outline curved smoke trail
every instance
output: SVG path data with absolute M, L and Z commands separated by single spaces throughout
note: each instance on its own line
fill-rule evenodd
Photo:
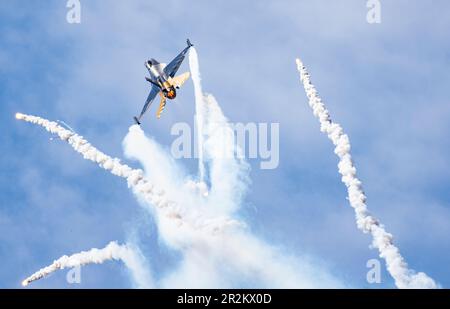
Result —
M 100 264 L 110 260 L 121 260 L 132 273 L 138 287 L 147 287 L 151 285 L 148 281 L 150 277 L 148 274 L 142 276 L 142 271 L 146 269 L 143 265 L 141 256 L 128 245 L 120 245 L 116 242 L 112 240 L 105 248 L 99 249 L 95 248 L 77 253 L 70 256 L 65 255 L 56 260 L 50 265 L 36 272 L 24 280 L 21 285 L 26 286 L 32 282 L 43 278 L 61 269 L 70 268 L 87 265 L 88 264 Z
M 216 209 L 224 213 L 231 213 L 239 207 L 249 182 L 248 175 L 249 166 L 244 159 L 242 151 L 236 142 L 232 126 L 226 118 L 214 96 L 203 92 L 201 82 L 198 55 L 196 49 L 192 47 L 189 54 L 189 64 L 194 86 L 196 113 L 197 139 L 197 145 L 199 161 L 199 168 L 200 180 L 196 185 L 200 187 L 200 191 L 206 192 L 202 186 L 206 186 L 204 182 L 206 163 L 208 164 L 208 178 L 211 188 L 209 200 L 210 204 L 217 205 Z
M 339 172 L 342 176 L 342 182 L 346 185 L 348 192 L 348 197 L 350 204 L 355 209 L 356 220 L 358 228 L 365 233 L 371 233 L 373 240 L 373 246 L 379 249 L 380 257 L 385 259 L 388 271 L 394 279 L 395 283 L 398 288 L 437 288 L 438 286 L 432 279 L 422 272 L 417 273 L 410 269 L 398 249 L 393 243 L 393 236 L 385 230 L 382 224 L 374 217 L 369 212 L 366 205 L 366 197 L 363 191 L 361 182 L 356 176 L 356 169 L 353 164 L 350 152 L 350 143 L 348 135 L 345 134 L 342 127 L 331 120 L 329 113 L 310 80 L 309 74 L 300 59 L 296 59 L 297 68 L 311 107 L 315 116 L 319 119 L 322 132 L 326 133 L 335 146 L 335 153 L 340 159 L 338 166 Z
M 141 169 L 133 169 L 126 164 L 122 164 L 118 158 L 113 158 L 103 153 L 93 146 L 81 136 L 72 131 L 68 130 L 56 123 L 40 117 L 18 113 L 15 118 L 39 125 L 46 129 L 49 133 L 56 134 L 62 140 L 67 142 L 74 150 L 83 155 L 84 159 L 92 161 L 96 163 L 102 168 L 111 172 L 112 174 L 126 179 L 129 187 L 137 194 L 143 197 L 149 205 L 154 205 L 159 214 L 168 219 L 178 227 L 182 226 L 195 230 L 203 229 L 207 231 L 211 234 L 215 234 L 225 229 L 240 224 L 235 220 L 223 216 L 220 220 L 208 221 L 203 220 L 202 215 L 196 212 L 192 213 L 187 213 L 184 209 L 180 208 L 176 202 L 167 198 L 164 190 L 157 188 L 146 179 Z M 138 125 L 134 125 L 130 127 L 130 132 L 134 134 L 144 134 Z
M 153 205 L 157 215 L 166 222 L 175 227 L 184 229 L 178 232 L 184 235 L 194 232 L 202 232 L 203 235 L 210 236 L 215 236 L 227 229 L 243 225 L 239 221 L 223 216 L 219 218 L 208 219 L 198 212 L 187 209 L 180 209 L 175 201 L 167 199 L 165 192 L 157 188 L 146 179 L 141 169 L 133 169 L 127 165 L 120 163 L 120 159 L 110 157 L 97 149 L 81 136 L 72 131 L 65 128 L 56 123 L 40 117 L 18 113 L 15 118 L 41 126 L 51 133 L 56 135 L 62 140 L 67 142 L 74 150 L 83 155 L 85 159 L 95 162 L 102 168 L 111 172 L 112 174 L 126 179 L 129 187 L 132 188 L 134 193 L 143 198 L 148 206 Z M 96 258 L 97 249 L 93 249 L 86 254 L 75 255 L 73 259 L 67 260 L 66 256 L 61 258 L 51 265 L 39 271 L 30 277 L 23 281 L 23 285 L 42 278 L 58 269 L 66 267 L 72 267 L 70 263 L 76 266 L 76 261 L 85 261 L 82 258 L 86 257 L 88 262 L 91 256 L 94 262 Z M 146 276 L 143 270 L 136 272 L 132 271 L 134 280 L 139 287 L 149 285 L 145 284 Z M 130 134 L 144 135 L 139 126 L 133 125 L 130 129 Z M 105 249 L 104 253 L 116 248 L 113 243 Z M 84 262 L 79 265 L 85 264 Z
M 72 131 L 68 130 L 56 123 L 40 117 L 16 113 L 16 119 L 21 120 L 42 126 L 49 132 L 57 135 L 62 140 L 67 142 L 74 150 L 83 155 L 84 159 L 92 161 L 98 164 L 99 166 L 115 175 L 126 179 L 129 184 L 127 185 L 143 195 L 145 199 L 158 208 L 165 211 L 167 215 L 181 221 L 182 217 L 180 211 L 173 202 L 166 199 L 164 191 L 156 189 L 157 188 L 146 180 L 141 169 L 133 169 L 127 165 L 120 163 L 119 159 L 110 157 L 97 149 L 81 136 Z

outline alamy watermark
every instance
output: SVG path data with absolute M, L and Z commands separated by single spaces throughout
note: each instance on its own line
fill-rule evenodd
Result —
M 67 283 L 72 284 L 80 284 L 81 282 L 81 266 L 75 266 L 68 271 L 66 275 L 66 279 Z
M 69 9 L 66 15 L 66 21 L 71 24 L 77 24 L 81 23 L 81 5 L 80 0 L 68 0 L 65 7 Z
M 274 169 L 278 167 L 279 163 L 279 123 L 228 123 L 225 125 L 217 123 L 209 124 L 208 127 L 209 132 L 203 136 L 199 136 L 196 127 L 192 130 L 190 125 L 184 122 L 174 123 L 171 129 L 171 135 L 176 136 L 171 145 L 171 154 L 175 159 L 186 158 L 199 158 L 199 150 L 198 148 L 199 140 L 203 140 L 203 147 L 205 155 L 204 160 L 217 159 L 229 159 L 233 158 L 242 159 L 260 159 L 260 169 Z
M 368 0 L 366 4 L 367 8 L 369 9 L 366 16 L 366 19 L 369 24 L 377 24 L 381 23 L 381 4 L 380 0 Z
M 381 283 L 381 264 L 379 260 L 377 259 L 371 259 L 367 261 L 366 266 L 369 270 L 366 275 L 366 279 L 369 284 L 372 284 L 377 283 L 377 284 Z

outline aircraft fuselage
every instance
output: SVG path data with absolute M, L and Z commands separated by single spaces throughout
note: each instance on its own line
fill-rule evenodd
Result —
M 157 116 L 159 119 L 166 105 L 166 99 L 174 100 L 177 94 L 175 89 L 179 89 L 189 78 L 191 72 L 187 72 L 177 75 L 176 76 L 178 70 L 184 59 L 186 54 L 193 45 L 187 38 L 187 46 L 174 58 L 167 64 L 160 63 L 154 59 L 150 59 L 144 63 L 150 74 L 150 77 L 145 77 L 147 81 L 153 84 L 140 114 L 139 117 L 134 117 L 135 122 L 139 125 L 142 117 L 148 109 L 157 95 L 160 94 L 160 101 Z
M 153 59 L 146 62 L 146 66 L 152 76 L 151 79 L 146 79 L 160 88 L 161 92 L 166 98 L 171 99 L 175 99 L 176 95 L 176 91 L 175 88 L 170 81 L 172 78 L 167 79 L 164 72 L 163 73 L 162 66 L 158 62 Z

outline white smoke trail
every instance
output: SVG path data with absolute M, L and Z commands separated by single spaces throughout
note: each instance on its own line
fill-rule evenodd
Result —
M 194 211 L 187 209 L 180 209 L 174 201 L 167 199 L 164 191 L 158 189 L 145 178 L 141 169 L 133 169 L 126 165 L 121 163 L 119 159 L 110 157 L 100 151 L 93 146 L 81 136 L 72 131 L 60 126 L 58 123 L 47 120 L 40 117 L 16 113 L 16 119 L 23 120 L 41 126 L 51 133 L 56 135 L 62 140 L 67 142 L 74 150 L 83 155 L 84 158 L 94 162 L 104 169 L 109 171 L 114 175 L 127 179 L 128 186 L 133 189 L 133 192 L 144 200 L 145 205 L 152 208 L 163 226 L 173 234 L 177 234 L 177 240 L 185 238 L 190 239 L 187 235 L 192 234 L 199 234 L 208 237 L 213 237 L 229 228 L 240 226 L 242 223 L 224 216 L 217 218 L 207 218 L 201 214 L 200 209 Z M 148 141 L 139 126 L 134 125 L 130 127 L 130 135 L 139 137 L 135 141 Z M 55 263 L 29 278 L 36 278 L 47 271 L 51 271 L 58 267 L 59 263 Z M 133 275 L 138 286 L 145 286 L 141 283 L 146 276 L 142 275 L 143 271 Z M 176 188 L 177 184 L 174 180 L 169 178 L 164 184 L 168 186 L 172 185 Z M 166 172 L 171 172 L 169 167 L 166 171 L 160 170 L 157 174 L 162 175 Z M 158 150 L 150 148 L 152 154 L 158 153 Z M 160 157 L 161 161 L 155 161 L 158 165 L 164 160 Z M 185 244 L 184 240 L 180 243 Z M 182 198 L 177 201 L 183 201 Z
M 216 209 L 209 202 L 209 196 L 205 194 L 207 189 L 199 187 L 200 183 L 192 180 L 181 166 L 175 162 L 171 155 L 170 151 L 156 142 L 153 138 L 146 136 L 140 127 L 132 126 L 123 141 L 124 152 L 127 158 L 139 161 L 144 168 L 145 172 L 145 178 L 152 182 L 156 182 L 164 187 L 165 191 L 172 201 L 182 207 L 185 222 L 191 222 L 195 229 L 188 229 L 177 226 L 174 228 L 174 224 L 166 224 L 166 220 L 157 214 L 159 213 L 154 214 L 158 220 L 159 236 L 163 238 L 164 242 L 178 249 L 192 242 L 192 237 L 208 237 L 242 225 L 239 221 L 233 219 L 226 213 L 217 214 Z M 145 202 L 140 205 L 151 211 L 147 202 Z
M 151 276 L 147 271 L 143 263 L 143 259 L 141 255 L 128 245 L 120 245 L 113 241 L 108 244 L 105 248 L 100 249 L 94 248 L 88 251 L 84 251 L 70 256 L 65 255 L 56 260 L 50 265 L 41 269 L 24 280 L 21 285 L 26 286 L 32 282 L 43 278 L 61 269 L 70 268 L 87 265 L 88 264 L 100 264 L 110 260 L 121 260 L 127 267 L 130 271 L 138 288 L 152 287 Z
M 248 282 L 249 286 L 274 287 L 337 287 L 341 284 L 326 272 L 313 266 L 304 267 L 305 263 L 301 260 L 288 258 L 281 252 L 271 247 L 244 230 L 234 228 L 241 226 L 238 221 L 218 216 L 210 216 L 214 205 L 206 198 L 196 199 L 197 194 L 190 196 L 184 194 L 182 188 L 178 188 L 175 192 L 181 195 L 172 196 L 178 201 L 182 201 L 186 216 L 181 217 L 164 215 L 159 208 L 153 208 L 149 207 L 152 202 L 149 198 L 143 198 L 147 209 L 156 210 L 155 214 L 159 217 L 158 226 L 160 233 L 166 244 L 170 244 L 183 253 L 184 261 L 177 270 L 162 280 L 161 284 L 165 287 L 183 286 L 198 287 L 231 287 Z M 134 170 L 121 164 L 118 159 L 113 159 L 98 151 L 80 136 L 40 117 L 17 114 L 16 118 L 40 125 L 69 143 L 77 151 L 82 153 L 84 157 L 100 164 L 102 168 L 109 170 L 114 174 L 128 179 L 132 187 L 135 181 L 129 179 Z M 153 164 L 162 164 L 152 159 L 155 155 L 162 160 L 169 160 L 168 155 L 164 155 L 161 147 L 154 147 L 151 153 L 146 153 L 138 147 L 132 147 L 137 153 L 132 153 L 146 166 Z M 127 152 L 127 145 L 137 143 L 147 149 L 145 143 L 155 143 L 151 140 L 147 139 L 140 128 L 130 128 L 129 136 L 125 139 L 130 138 L 129 143 L 124 143 Z M 26 284 L 58 269 L 61 261 L 59 260 L 47 268 L 43 269 L 25 280 Z M 138 286 L 147 286 L 148 284 L 138 284 L 146 278 L 142 270 L 133 273 Z M 148 191 L 137 188 L 133 191 L 141 197 L 145 197 Z M 140 181 L 145 181 L 141 186 L 148 186 L 149 182 L 142 177 L 143 172 L 139 170 Z M 225 181 L 234 181 L 235 177 L 223 177 Z M 228 200 L 233 200 L 232 196 L 222 196 Z M 199 212 L 204 212 L 205 216 L 198 216 Z M 179 225 L 173 225 L 174 218 Z M 221 179 L 217 177 L 218 184 L 213 185 L 219 185 Z M 193 225 L 183 223 L 192 221 Z M 220 199 L 213 202 L 221 203 Z M 302 264 L 304 268 L 296 267 Z M 215 111 L 221 113 L 220 108 Z M 177 187 L 177 182 L 172 184 Z M 228 193 L 233 194 L 233 190 Z
M 248 184 L 248 175 L 249 165 L 246 163 L 239 147 L 235 142 L 235 138 L 233 129 L 214 97 L 210 94 L 203 93 L 200 76 L 198 55 L 194 47 L 192 48 L 189 55 L 189 62 L 193 80 L 195 93 L 196 111 L 196 120 L 198 133 L 197 144 L 197 149 L 199 149 L 199 173 L 204 176 L 205 170 L 205 163 L 208 162 L 209 166 L 209 178 L 211 186 L 211 194 L 209 197 L 209 202 L 219 212 L 231 214 L 239 206 Z M 204 178 L 200 176 L 200 181 L 199 186 L 203 185 Z
M 304 256 L 292 256 L 280 247 L 275 247 L 260 239 L 249 231 L 241 230 L 235 230 L 230 232 L 221 234 L 216 237 L 201 242 L 196 239 L 190 247 L 186 247 L 182 252 L 183 257 L 179 266 L 161 279 L 161 287 L 166 288 L 342 288 L 347 286 L 331 275 L 326 265 L 322 265 L 316 258 L 308 258 Z
M 213 96 L 202 94 L 200 80 L 197 78 L 198 85 L 196 98 L 201 98 L 202 118 L 202 149 L 208 156 L 208 165 L 210 169 L 211 195 L 199 194 L 205 190 L 192 190 L 192 180 L 186 184 L 185 180 L 190 179 L 179 165 L 175 164 L 169 153 L 153 139 L 146 137 L 140 127 L 133 125 L 124 141 L 125 152 L 128 157 L 138 159 L 144 167 L 146 172 L 145 178 L 142 170 L 135 170 L 100 152 L 75 133 L 63 128 L 56 123 L 38 117 L 17 114 L 17 118 L 38 124 L 67 142 L 87 159 L 95 162 L 115 175 L 126 178 L 129 185 L 138 196 L 143 206 L 155 215 L 159 234 L 163 242 L 181 253 L 181 262 L 178 268 L 171 268 L 171 273 L 161 279 L 160 285 L 164 287 L 233 287 L 240 286 L 274 288 L 291 287 L 342 287 L 341 283 L 316 263 L 309 263 L 303 258 L 292 257 L 262 241 L 246 229 L 238 229 L 243 225 L 238 221 L 232 219 L 235 211 L 242 205 L 243 197 L 248 185 L 248 168 L 233 140 L 228 138 L 231 126 Z M 165 192 L 158 191 L 150 184 L 149 179 L 154 183 L 162 184 Z M 192 60 L 196 65 L 198 72 L 198 60 L 195 53 Z M 160 206 L 151 207 L 155 200 Z M 205 156 L 200 161 L 204 167 Z
M 74 150 L 83 155 L 83 158 L 94 162 L 104 169 L 109 171 L 114 175 L 127 179 L 128 186 L 140 194 L 150 203 L 170 217 L 178 221 L 178 224 L 182 224 L 182 215 L 180 211 L 174 203 L 166 199 L 164 191 L 156 188 L 144 178 L 142 169 L 132 169 L 127 165 L 120 163 L 119 159 L 110 157 L 97 149 L 81 136 L 72 131 L 63 128 L 59 124 L 40 117 L 16 113 L 16 119 L 25 121 L 42 126 L 49 132 L 57 135 L 62 140 L 67 142 Z
M 62 140 L 66 141 L 74 150 L 83 155 L 84 158 L 94 162 L 104 169 L 110 171 L 112 174 L 126 179 L 129 187 L 137 194 L 143 197 L 147 204 L 155 206 L 158 215 L 168 218 L 171 223 L 178 227 L 185 225 L 186 228 L 195 229 L 204 229 L 216 233 L 237 224 L 236 220 L 231 220 L 223 216 L 220 220 L 208 221 L 201 220 L 200 214 L 196 215 L 188 214 L 185 210 L 180 208 L 177 203 L 172 200 L 167 199 L 165 191 L 156 187 L 145 178 L 142 169 L 133 169 L 127 165 L 120 163 L 119 158 L 112 158 L 97 149 L 81 136 L 72 131 L 68 130 L 56 123 L 40 117 L 16 113 L 16 119 L 23 120 L 41 126 L 51 133 L 56 134 Z M 134 125 L 130 127 L 129 133 L 135 136 L 144 135 L 139 126 Z M 162 160 L 155 161 L 158 165 Z
M 270 288 L 295 287 L 311 288 L 316 287 L 342 287 L 342 284 L 322 268 L 317 267 L 317 263 L 310 263 L 305 258 L 291 257 L 278 248 L 273 247 L 261 240 L 244 228 L 239 229 L 239 223 L 221 233 L 203 229 L 190 230 L 175 228 L 166 222 L 164 217 L 156 221 L 161 243 L 181 253 L 180 265 L 161 278 L 160 286 L 166 288 L 205 288 L 260 287 Z M 170 152 L 151 137 L 146 136 L 139 127 L 131 128 L 123 143 L 125 153 L 128 158 L 139 160 L 145 171 L 145 177 L 151 181 L 163 184 L 168 196 L 182 206 L 188 217 L 192 216 L 200 224 L 208 225 L 222 218 L 233 217 L 242 204 L 244 194 L 247 189 L 249 168 L 234 140 L 232 126 L 224 115 L 219 105 L 212 95 L 201 94 L 195 97 L 202 99 L 204 146 L 198 147 L 204 149 L 204 161 L 207 165 L 211 190 L 206 196 L 197 190 L 196 184 L 186 173 L 182 166 L 172 159 Z M 198 69 L 198 60 L 196 54 L 191 54 L 190 59 Z M 201 89 L 200 82 L 197 89 Z M 143 202 L 142 206 L 148 208 Z
M 236 143 L 234 131 L 228 120 L 224 115 L 216 99 L 210 94 L 205 94 L 206 118 L 204 129 L 205 133 L 205 143 L 204 147 L 205 153 L 205 157 L 208 163 L 211 187 L 209 200 L 211 205 L 214 205 L 217 210 L 223 213 L 232 214 L 240 206 L 247 189 L 249 182 L 248 174 L 250 169 L 248 164 L 245 160 L 241 149 Z
M 182 254 L 179 266 L 166 275 L 162 276 L 159 285 L 164 288 L 228 288 L 237 287 L 286 288 L 342 287 L 341 283 L 324 270 L 303 258 L 287 256 L 280 248 L 275 248 L 261 240 L 241 226 L 238 221 L 228 220 L 236 223 L 219 234 L 211 229 L 185 229 L 168 224 L 166 218 L 158 218 L 156 213 L 158 233 L 162 243 Z M 211 178 L 212 191 L 206 198 L 182 184 L 187 177 L 182 167 L 172 160 L 169 151 L 160 145 L 151 137 L 147 137 L 141 129 L 133 127 L 123 141 L 125 154 L 129 158 L 139 160 L 145 171 L 145 176 L 152 181 L 160 179 L 160 183 L 168 185 L 171 189 L 166 190 L 171 199 L 182 205 L 188 218 L 196 218 L 197 226 L 221 226 L 214 221 L 224 222 L 221 218 L 233 218 L 232 214 L 242 205 L 242 195 L 235 192 L 245 192 L 247 182 L 240 180 L 240 174 L 248 172 L 234 157 L 226 158 L 219 156 L 210 159 L 217 170 Z M 214 134 L 205 134 L 205 156 L 210 148 L 212 152 L 221 148 L 225 139 L 220 138 L 223 127 L 228 127 L 228 123 L 219 106 L 211 96 L 206 96 L 207 115 L 206 124 L 211 121 L 211 125 L 218 126 L 218 131 L 213 130 Z M 143 208 L 150 209 L 146 203 L 142 203 Z M 226 144 L 227 149 L 235 144 Z M 204 132 L 208 132 L 207 125 Z
M 203 143 L 204 135 L 203 127 L 204 125 L 204 97 L 201 85 L 201 81 L 199 67 L 197 51 L 194 47 L 191 47 L 189 54 L 189 61 L 190 69 L 194 86 L 195 102 L 195 106 L 196 112 L 195 117 L 197 130 L 198 148 L 197 146 L 198 156 L 199 180 L 202 184 L 205 180 L 205 171 Z
M 300 74 L 300 79 L 303 85 L 309 100 L 309 104 L 313 111 L 314 115 L 319 119 L 322 132 L 326 133 L 335 146 L 335 152 L 340 160 L 338 166 L 339 172 L 342 176 L 342 182 L 346 185 L 348 192 L 348 197 L 350 204 L 355 209 L 356 220 L 358 228 L 365 233 L 371 233 L 373 240 L 373 246 L 379 249 L 380 257 L 385 259 L 388 271 L 394 279 L 395 283 L 398 288 L 439 288 L 435 281 L 422 272 L 417 273 L 410 269 L 398 249 L 393 243 L 393 236 L 385 230 L 382 224 L 368 212 L 366 204 L 366 197 L 363 191 L 361 182 L 356 176 L 356 169 L 353 164 L 350 152 L 350 143 L 348 135 L 345 134 L 342 127 L 331 120 L 329 113 L 310 80 L 309 74 L 300 59 L 296 59 L 297 68 Z

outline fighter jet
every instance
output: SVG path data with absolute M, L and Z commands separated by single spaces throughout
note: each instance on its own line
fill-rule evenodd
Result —
M 187 47 L 183 50 L 167 65 L 164 63 L 160 63 L 154 59 L 150 59 L 144 63 L 150 74 L 150 77 L 145 77 L 148 82 L 151 83 L 152 87 L 139 117 L 134 117 L 135 122 L 140 126 L 140 120 L 149 108 L 155 98 L 159 93 L 160 97 L 160 102 L 157 114 L 158 120 L 161 116 L 161 114 L 165 107 L 167 99 L 173 100 L 176 96 L 176 89 L 179 89 L 188 79 L 191 73 L 187 72 L 177 76 L 175 75 L 184 59 L 187 52 L 192 45 L 188 38 L 187 41 Z

